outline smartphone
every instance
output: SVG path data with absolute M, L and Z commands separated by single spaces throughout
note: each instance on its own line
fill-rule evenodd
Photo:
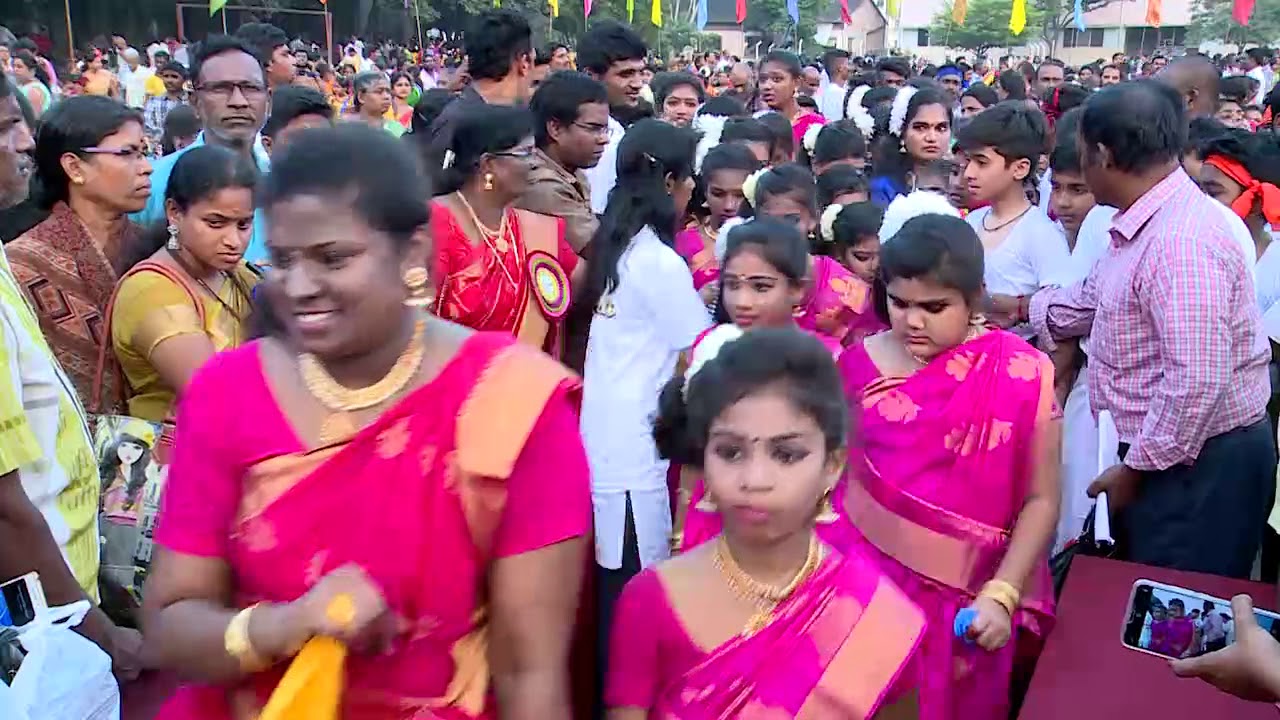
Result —
M 40 614 L 47 610 L 47 605 L 38 573 L 32 572 L 0 585 L 0 627 L 21 627 L 31 622 Z
M 1122 629 L 1122 643 L 1127 648 L 1156 656 L 1175 659 L 1193 657 L 1224 648 L 1236 639 L 1231 601 L 1181 587 L 1140 578 L 1134 583 Z M 1254 613 L 1258 625 L 1280 640 L 1280 614 L 1255 608 Z

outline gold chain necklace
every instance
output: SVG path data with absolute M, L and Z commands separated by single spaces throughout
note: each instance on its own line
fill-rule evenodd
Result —
M 719 538 L 713 556 L 713 564 L 723 575 L 730 589 L 737 597 L 752 604 L 756 611 L 748 620 L 744 628 L 743 634 L 750 637 L 764 628 L 772 621 L 772 614 L 779 604 L 788 598 L 816 569 L 822 557 L 821 545 L 815 534 L 810 537 L 808 552 L 804 563 L 790 582 L 781 587 L 760 582 L 741 569 L 734 559 L 723 536 Z
M 330 413 L 321 424 L 320 444 L 327 444 L 353 432 L 356 428 L 350 416 L 352 412 L 366 409 L 382 404 L 402 391 L 417 374 L 425 354 L 423 339 L 426 321 L 420 317 L 416 322 L 412 337 L 388 373 L 374 384 L 361 388 L 347 388 L 333 378 L 314 355 L 305 352 L 298 357 L 300 374 L 307 389 Z
M 455 193 L 460 203 L 470 216 L 470 219 L 477 229 L 484 237 L 490 238 L 496 241 L 501 240 L 506 233 L 508 223 L 507 214 L 505 208 L 497 230 L 493 229 L 482 223 L 473 207 L 467 200 L 460 190 Z

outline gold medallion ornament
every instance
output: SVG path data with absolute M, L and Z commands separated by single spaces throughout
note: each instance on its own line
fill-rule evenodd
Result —
M 528 263 L 529 278 L 534 290 L 534 294 L 545 315 L 552 319 L 559 319 L 567 313 L 570 303 L 570 286 L 569 279 L 558 261 L 546 252 L 536 251 L 529 254 Z
M 743 635 L 749 637 L 761 631 L 772 621 L 774 611 L 784 601 L 816 570 L 822 558 L 822 547 L 815 533 L 810 538 L 808 552 L 804 563 L 790 582 L 780 587 L 759 582 L 746 573 L 734 560 L 723 535 L 718 539 L 713 556 L 713 565 L 723 574 L 730 589 L 737 597 L 752 604 L 756 610 L 744 627 Z
M 381 405 L 402 391 L 417 374 L 425 354 L 424 336 L 426 320 L 420 317 L 416 323 L 412 337 L 392 367 L 382 379 L 367 387 L 351 389 L 340 384 L 324 368 L 320 361 L 310 353 L 301 354 L 298 358 L 300 374 L 307 389 L 330 413 L 321 423 L 320 445 L 326 445 L 348 436 L 357 429 L 351 413 Z

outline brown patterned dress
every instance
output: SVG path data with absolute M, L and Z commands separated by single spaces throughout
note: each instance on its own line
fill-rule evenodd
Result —
M 15 277 L 34 309 L 42 331 L 85 406 L 105 413 L 123 413 L 114 365 L 109 365 L 103 375 L 102 399 L 91 398 L 100 345 L 104 340 L 104 317 L 118 277 L 117 263 L 123 250 L 138 238 L 138 227 L 129 221 L 102 247 L 95 242 L 77 215 L 64 202 L 54 205 L 51 216 L 4 247 Z M 108 353 L 108 363 L 114 363 L 114 353 Z

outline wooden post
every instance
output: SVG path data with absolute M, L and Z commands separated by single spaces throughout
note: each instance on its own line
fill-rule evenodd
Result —
M 70 61 L 70 67 L 74 69 L 76 63 L 74 41 L 71 16 L 70 7 L 70 0 L 64 0 L 64 6 L 66 27 L 68 35 L 68 45 Z

